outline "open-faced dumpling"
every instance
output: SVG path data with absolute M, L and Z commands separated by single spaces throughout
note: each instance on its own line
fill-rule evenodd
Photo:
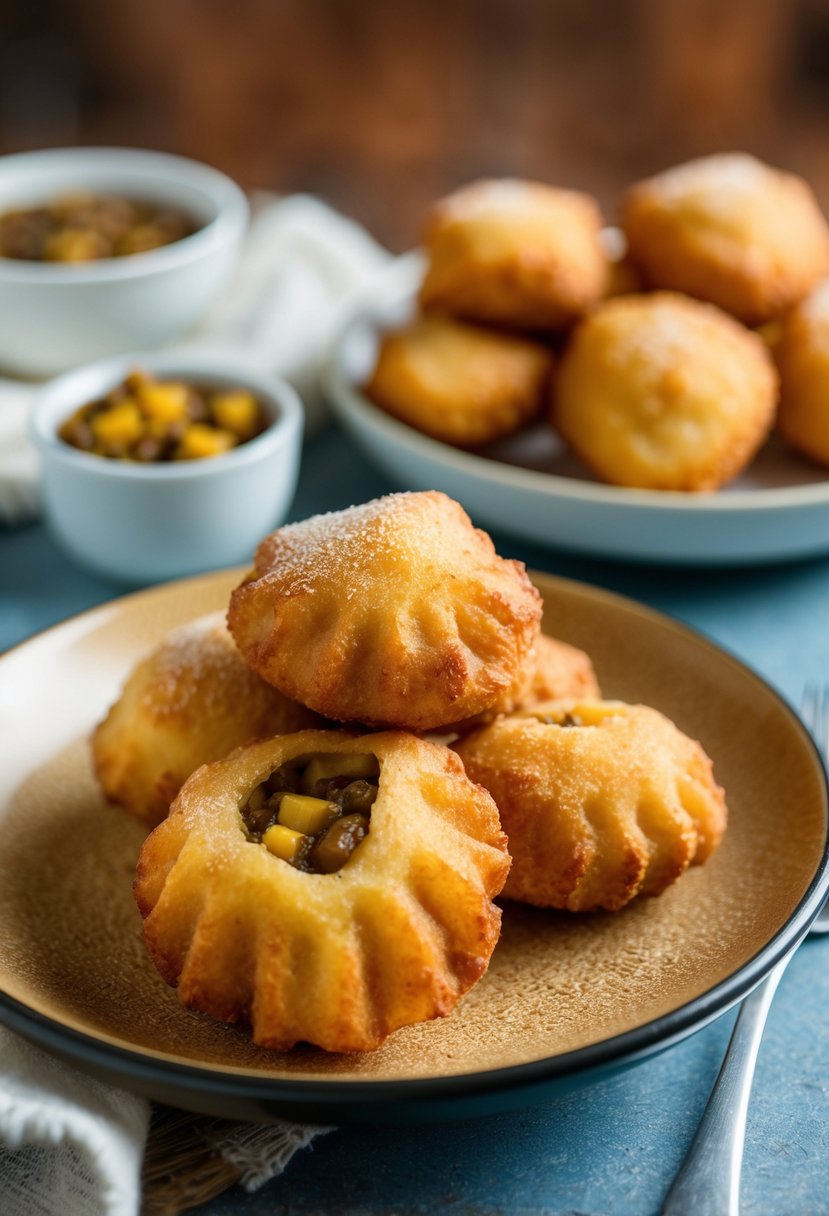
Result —
M 466 777 L 459 758 L 449 749 L 400 732 L 355 737 L 342 732 L 306 732 L 246 745 L 225 760 L 200 769 L 183 787 L 168 817 L 144 842 L 134 890 L 144 921 L 144 938 L 155 965 L 186 1006 L 228 1021 L 250 1023 L 255 1043 L 282 1051 L 303 1040 L 337 1053 L 375 1049 L 396 1028 L 448 1014 L 486 970 L 500 930 L 500 910 L 491 902 L 501 889 L 510 861 L 491 796 Z

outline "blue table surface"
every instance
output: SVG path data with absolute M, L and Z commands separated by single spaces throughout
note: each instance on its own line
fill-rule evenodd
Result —
M 663 1054 L 621 1074 L 546 1104 L 509 1114 L 416 1127 L 372 1126 L 339 1129 L 294 1157 L 284 1174 L 250 1196 L 237 1187 L 197 1210 L 198 1216 L 262 1216 L 266 1213 L 436 1213 L 572 1216 L 650 1216 L 656 1212 L 689 1144 L 721 1062 L 734 1017 L 733 1011 Z M 781 566 L 728 570 L 668 569 L 603 562 L 527 545 L 495 532 L 498 552 L 524 560 L 529 567 L 608 587 L 685 620 L 746 660 L 796 705 L 807 682 L 829 678 L 829 559 Z M 742 1188 L 745 1216 L 806 1216 L 829 1212 L 829 938 L 808 940 L 788 968 L 770 1014 L 752 1096 Z M 54 545 L 41 524 L 0 532 L 0 650 L 69 616 L 122 594 L 122 589 L 78 569 Z M 371 467 L 343 435 L 332 429 L 308 444 L 291 519 L 341 507 L 396 489 Z

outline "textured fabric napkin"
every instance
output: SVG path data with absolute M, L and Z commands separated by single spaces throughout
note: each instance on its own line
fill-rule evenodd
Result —
M 289 1124 L 255 1127 L 154 1108 L 141 1099 L 91 1080 L 0 1027 L 0 1211 L 5 1216 L 91 1216 L 169 1216 L 204 1201 L 238 1180 L 251 1191 L 282 1171 L 293 1154 L 325 1129 Z M 317 370 L 350 294 L 383 266 L 389 256 L 362 229 L 311 197 L 295 196 L 279 200 L 266 197 L 254 200 L 254 219 L 232 287 L 201 329 L 179 348 L 231 351 L 264 370 L 282 374 L 296 384 L 304 402 L 310 431 L 323 419 L 316 381 Z M 37 461 L 26 437 L 26 416 L 36 385 L 0 379 L 0 523 L 19 524 L 37 514 Z
M 254 217 L 233 282 L 221 301 L 197 332 L 174 347 L 192 353 L 200 349 L 237 355 L 259 370 L 283 375 L 297 387 L 306 409 L 306 433 L 315 431 L 323 419 L 323 405 L 317 382 L 320 358 L 329 343 L 350 294 L 385 264 L 389 256 L 362 228 L 312 197 L 300 195 L 279 199 L 262 194 L 253 198 Z M 38 513 L 37 460 L 26 434 L 27 411 L 38 385 L 0 378 L 0 524 L 14 525 L 31 519 Z
M 286 1122 L 260 1126 L 197 1116 L 156 1106 L 152 1113 L 148 1102 L 83 1075 L 0 1027 L 0 1212 L 5 1216 L 171 1216 L 210 1199 L 238 1181 L 251 1192 L 282 1172 L 295 1152 L 329 1129 Z

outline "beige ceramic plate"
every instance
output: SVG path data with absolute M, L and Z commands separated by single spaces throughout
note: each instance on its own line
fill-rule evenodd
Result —
M 545 630 L 591 652 L 606 696 L 654 704 L 705 745 L 728 795 L 732 818 L 723 846 L 709 865 L 691 871 L 659 899 L 638 901 L 617 915 L 568 916 L 505 904 L 503 933 L 488 973 L 449 1018 L 397 1032 L 377 1053 L 336 1057 L 308 1048 L 281 1055 L 252 1047 L 245 1032 L 184 1011 L 145 958 L 130 884 L 143 830 L 125 814 L 103 803 L 90 772 L 86 739 L 137 658 L 173 626 L 224 604 L 239 574 L 221 573 L 145 592 L 82 615 L 26 643 L 0 661 L 0 736 L 5 741 L 0 796 L 0 1020 L 84 1067 L 130 1088 L 195 1109 L 254 1117 L 282 1113 L 321 1119 L 454 1114 L 508 1104 L 634 1061 L 698 1028 L 749 990 L 805 931 L 826 886 L 827 805 L 823 769 L 796 715 L 756 676 L 703 638 L 638 605 L 581 584 L 536 575 L 546 603 Z

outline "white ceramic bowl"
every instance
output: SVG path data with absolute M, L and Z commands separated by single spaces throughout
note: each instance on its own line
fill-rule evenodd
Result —
M 0 369 L 34 377 L 50 375 L 107 355 L 150 348 L 171 341 L 195 326 L 225 287 L 236 262 L 250 213 L 244 194 L 234 182 L 216 170 L 183 158 L 144 150 L 68 148 L 24 153 L 0 158 L 0 212 L 44 203 L 76 190 L 111 194 L 178 207 L 202 226 L 190 236 L 159 249 L 133 255 L 70 265 L 0 258 Z
M 247 370 L 234 361 L 203 356 L 141 355 L 96 363 L 63 375 L 42 389 L 33 405 L 30 430 L 41 459 L 41 492 L 47 523 L 57 542 L 79 563 L 110 580 L 135 586 L 250 561 L 257 543 L 283 521 L 294 495 L 299 466 L 302 432 L 302 408 L 294 389 L 276 378 Z M 153 373 L 205 385 L 245 387 L 256 395 L 273 421 L 262 434 L 223 455 L 202 459 L 145 465 L 108 459 L 79 451 L 57 437 L 58 426 L 78 407 L 98 398 L 122 381 L 127 372 L 139 366 Z

